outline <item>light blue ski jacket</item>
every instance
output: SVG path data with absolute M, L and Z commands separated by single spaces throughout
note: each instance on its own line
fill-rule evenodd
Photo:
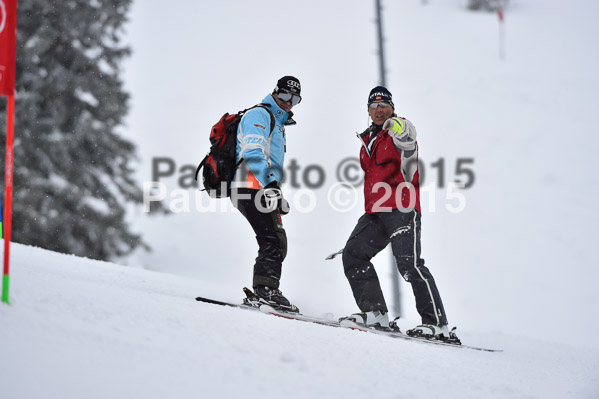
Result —
M 243 158 L 243 162 L 237 170 L 234 178 L 235 186 L 240 187 L 259 189 L 274 181 L 280 185 L 283 175 L 283 169 L 286 141 L 284 124 L 290 115 L 278 106 L 272 95 L 270 94 L 263 99 L 262 103 L 270 105 L 269 109 L 275 117 L 275 125 L 270 135 L 271 118 L 268 112 L 260 107 L 253 108 L 245 113 L 240 122 L 237 132 L 237 161 Z

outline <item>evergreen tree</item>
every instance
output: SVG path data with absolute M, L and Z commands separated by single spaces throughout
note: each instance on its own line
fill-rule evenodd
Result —
M 131 232 L 126 220 L 126 206 L 141 203 L 142 191 L 134 180 L 130 162 L 135 156 L 135 144 L 119 136 L 118 131 L 128 110 L 128 94 L 124 91 L 120 73 L 120 63 L 131 51 L 121 44 L 121 34 L 131 0 L 18 0 L 18 11 L 14 170 L 13 235 L 15 241 L 56 251 L 107 260 L 126 255 L 143 243 L 140 236 Z M 0 108 L 1 147 L 5 147 L 6 122 L 5 104 L 2 100 Z M 4 162 L 2 157 L 2 181 L 4 181 Z

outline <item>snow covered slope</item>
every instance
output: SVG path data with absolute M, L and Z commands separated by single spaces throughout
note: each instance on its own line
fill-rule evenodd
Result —
M 281 397 L 292 399 L 317 398 L 431 398 L 596 398 L 599 394 L 599 351 L 586 346 L 578 331 L 570 331 L 577 345 L 558 344 L 498 333 L 464 332 L 461 336 L 464 342 L 502 348 L 504 353 L 488 353 L 427 345 L 282 319 L 262 314 L 198 303 L 193 299 L 197 294 L 218 297 L 218 290 L 203 281 L 69 256 L 20 245 L 12 245 L 13 281 L 12 304 L 0 306 L 0 399 L 117 399 Z

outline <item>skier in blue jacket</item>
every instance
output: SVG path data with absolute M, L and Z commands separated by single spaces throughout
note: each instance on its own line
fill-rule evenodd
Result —
M 280 183 L 283 177 L 283 168 L 286 142 L 285 135 L 285 126 L 296 124 L 291 109 L 301 101 L 299 80 L 292 76 L 285 76 L 278 81 L 274 91 L 265 97 L 260 105 L 246 112 L 240 122 L 237 132 L 237 159 L 239 165 L 232 183 L 231 199 L 234 205 L 248 221 L 255 232 L 259 250 L 254 266 L 253 286 L 255 295 L 252 299 L 286 311 L 300 312 L 282 293 L 279 288 L 283 261 L 287 252 L 287 240 L 280 216 L 289 213 L 289 207 L 281 192 Z

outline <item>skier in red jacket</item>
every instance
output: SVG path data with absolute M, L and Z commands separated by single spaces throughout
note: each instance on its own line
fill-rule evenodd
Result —
M 353 322 L 367 327 L 384 328 L 389 326 L 388 310 L 376 272 L 370 260 L 390 243 L 400 274 L 412 287 L 418 311 L 422 319 L 422 324 L 407 332 L 408 335 L 445 340 L 457 341 L 457 337 L 448 329 L 445 311 L 434 278 L 420 256 L 421 213 L 420 204 L 418 162 L 418 147 L 415 128 L 411 122 L 396 116 L 391 94 L 385 87 L 377 86 L 370 93 L 368 101 L 368 112 L 372 122 L 369 128 L 359 135 L 362 145 L 360 156 L 361 166 L 365 173 L 364 187 L 365 203 L 365 213 L 358 221 L 343 250 L 344 271 L 361 312 L 340 319 L 341 324 L 349 325 Z

